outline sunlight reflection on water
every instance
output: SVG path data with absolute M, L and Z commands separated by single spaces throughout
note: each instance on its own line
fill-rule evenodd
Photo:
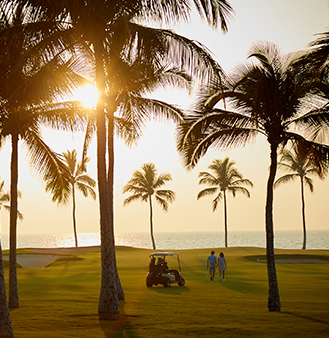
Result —
M 224 237 L 224 233 L 218 232 L 194 232 L 186 233 L 155 233 L 155 238 L 157 249 L 162 250 L 178 250 L 204 248 L 217 248 L 225 246 Z M 24 234 L 18 235 L 17 244 L 17 248 L 48 248 L 71 247 L 75 246 L 74 238 L 73 234 Z M 266 247 L 265 232 L 228 232 L 228 247 L 241 246 Z M 116 245 L 123 246 L 130 246 L 138 248 L 152 249 L 151 239 L 149 233 L 129 233 L 117 235 L 115 239 Z M 302 245 L 302 232 L 296 231 L 280 231 L 275 233 L 275 247 L 286 249 L 301 249 Z M 329 249 L 329 231 L 309 231 L 307 234 L 307 249 Z M 100 235 L 97 233 L 83 233 L 78 235 L 78 241 L 79 247 L 92 246 L 96 246 L 100 245 Z M 8 235 L 2 235 L 1 239 L 2 249 L 9 249 L 8 239 Z

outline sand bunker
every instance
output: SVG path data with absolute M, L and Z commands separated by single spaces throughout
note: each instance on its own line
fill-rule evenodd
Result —
M 18 254 L 17 257 L 17 263 L 18 263 L 24 268 L 43 268 L 50 264 L 60 257 L 64 257 L 62 255 L 42 254 Z M 9 259 L 9 256 L 4 255 L 3 258 L 5 259 Z
M 17 262 L 24 268 L 44 268 L 56 260 L 61 257 L 65 257 L 65 254 L 79 254 L 87 251 L 91 251 L 100 250 L 100 246 L 96 246 L 92 247 L 67 248 L 47 248 L 33 249 L 29 249 L 37 254 L 30 253 L 32 254 L 17 254 Z M 3 255 L 3 259 L 9 259 L 9 255 Z

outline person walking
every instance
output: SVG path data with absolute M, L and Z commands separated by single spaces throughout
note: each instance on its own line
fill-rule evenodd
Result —
M 209 272 L 211 281 L 214 281 L 215 279 L 216 264 L 217 260 L 216 261 L 215 251 L 211 251 L 211 255 L 207 257 L 207 269 L 209 269 Z
M 218 260 L 219 280 L 220 281 L 225 281 L 225 272 L 227 268 L 226 258 L 224 256 L 223 252 L 220 252 L 219 256 L 217 260 Z

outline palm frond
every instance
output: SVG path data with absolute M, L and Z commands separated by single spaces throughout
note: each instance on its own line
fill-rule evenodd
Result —
M 297 174 L 286 174 L 277 179 L 274 184 L 274 188 L 276 188 L 281 185 L 286 183 L 291 182 L 297 179 L 300 176 Z
M 237 192 L 241 193 L 249 198 L 250 198 L 250 194 L 249 190 L 244 187 L 238 186 L 231 186 L 227 188 L 227 191 L 230 191 L 232 193 L 233 197 L 235 197 Z
M 312 194 L 314 192 L 314 188 L 313 181 L 312 179 L 308 177 L 304 177 L 304 180 L 305 184 L 309 189 Z
M 204 189 L 198 193 L 197 198 L 197 199 L 201 199 L 200 198 L 205 196 L 212 195 L 218 192 L 218 187 L 212 187 Z M 221 196 L 221 192 L 220 191 L 218 196 L 222 197 Z
M 145 197 L 144 199 L 143 194 L 139 193 L 141 194 L 136 194 L 132 195 L 125 199 L 124 198 L 123 204 L 124 206 L 129 204 L 134 201 L 145 201 Z
M 84 184 L 80 182 L 77 182 L 76 185 L 77 190 L 81 192 L 84 196 L 84 197 L 88 197 L 89 196 L 94 200 L 95 200 L 97 195 L 96 194 L 94 189 L 89 185 Z
M 155 196 L 155 200 L 161 207 L 164 212 L 167 212 L 169 208 L 169 205 L 167 199 L 160 197 L 162 196 L 156 195 Z

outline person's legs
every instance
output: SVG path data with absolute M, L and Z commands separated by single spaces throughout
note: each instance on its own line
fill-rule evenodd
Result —
M 215 278 L 215 266 L 211 265 L 210 268 L 211 281 L 212 280 L 216 279 Z

